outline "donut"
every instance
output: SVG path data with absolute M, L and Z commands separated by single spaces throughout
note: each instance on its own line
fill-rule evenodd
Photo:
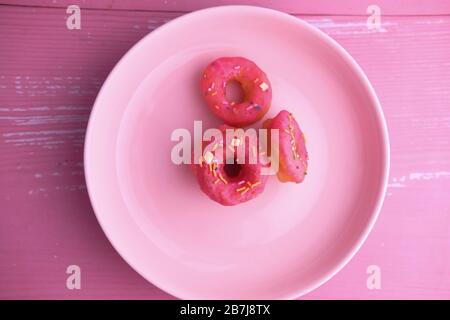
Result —
M 204 145 L 202 155 L 196 164 L 194 161 L 191 166 L 200 188 L 209 198 L 218 203 L 225 206 L 232 206 L 243 203 L 255 198 L 263 192 L 268 176 L 261 173 L 263 166 L 259 160 L 259 156 L 256 163 L 249 163 L 249 154 L 252 147 L 245 143 L 244 149 L 245 153 L 245 163 L 238 163 L 236 155 L 239 146 L 241 142 L 235 143 L 240 139 L 233 139 L 227 147 L 225 136 L 224 139 L 219 141 L 213 141 Z M 231 164 L 226 163 L 227 149 L 232 150 L 231 154 L 234 162 Z M 226 126 L 220 126 L 222 132 L 231 127 Z M 221 153 L 217 152 L 220 148 Z
M 304 135 L 293 115 L 289 112 L 285 110 L 281 110 L 274 118 L 266 120 L 263 124 L 263 128 L 269 129 L 268 135 L 270 135 L 270 129 L 279 129 L 279 146 L 278 150 L 279 162 L 279 168 L 277 174 L 277 178 L 282 182 L 293 182 L 298 183 L 302 182 L 307 174 L 308 164 L 308 154 L 306 148 Z M 273 156 L 274 150 L 270 150 L 270 155 Z
M 272 91 L 270 83 L 266 75 L 254 62 L 242 57 L 223 57 L 215 60 L 208 65 L 204 71 L 201 80 L 201 90 L 207 105 L 213 112 L 217 116 L 227 124 L 232 126 L 239 127 L 249 125 L 258 121 L 263 117 L 270 107 L 272 96 Z M 243 92 L 243 97 L 242 101 L 228 101 L 226 95 L 227 85 L 234 80 L 239 83 Z

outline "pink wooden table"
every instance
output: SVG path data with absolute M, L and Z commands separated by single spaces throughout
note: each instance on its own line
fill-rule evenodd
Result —
M 333 279 L 304 298 L 311 299 L 346 298 L 450 298 L 450 1 L 388 1 L 271 1 L 189 1 L 185 0 L 123 1 L 104 0 L 96 1 L 2 1 L 0 7 L 0 299 L 19 298 L 111 298 L 164 299 L 172 297 L 145 281 L 124 262 L 111 246 L 97 223 L 88 198 L 83 172 L 83 143 L 88 117 L 98 91 L 112 67 L 135 42 L 162 24 L 189 11 L 220 4 L 242 3 L 260 5 L 288 12 L 305 20 L 324 31 L 345 47 L 364 69 L 378 94 L 387 119 L 391 142 L 391 171 L 387 197 L 379 219 L 368 239 L 354 259 Z M 68 30 L 66 26 L 68 4 L 78 4 L 81 8 L 81 30 Z M 81 269 L 81 290 L 69 290 L 66 286 L 66 267 L 77 264 Z M 378 29 L 368 29 L 366 8 L 372 3 L 381 9 L 381 23 Z M 378 267 L 381 275 L 381 289 L 368 289 L 367 282 L 369 265 Z

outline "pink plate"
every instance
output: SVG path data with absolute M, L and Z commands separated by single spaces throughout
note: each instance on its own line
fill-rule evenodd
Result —
M 85 144 L 85 171 L 90 198 L 101 226 L 114 247 L 131 266 L 145 278 L 162 289 L 180 298 L 201 299 L 274 299 L 295 298 L 318 287 L 344 266 L 360 247 L 375 222 L 385 194 L 389 163 L 389 146 L 386 125 L 379 102 L 368 80 L 355 62 L 337 43 L 321 32 L 298 19 L 273 10 L 246 6 L 227 6 L 203 10 L 182 16 L 148 35 L 132 48 L 116 66 L 101 89 L 90 118 Z M 170 156 L 172 147 L 171 134 L 174 129 L 183 128 L 193 131 L 193 120 L 202 120 L 204 129 L 220 123 L 205 106 L 199 88 L 199 79 L 203 69 L 211 60 L 222 56 L 243 56 L 255 61 L 267 74 L 273 86 L 273 106 L 265 118 L 274 116 L 282 107 L 292 111 L 305 133 L 310 157 L 310 167 L 305 182 L 299 185 L 278 183 L 275 177 L 271 177 L 264 194 L 252 201 L 233 207 L 223 207 L 210 200 L 200 191 L 188 167 L 172 164 Z

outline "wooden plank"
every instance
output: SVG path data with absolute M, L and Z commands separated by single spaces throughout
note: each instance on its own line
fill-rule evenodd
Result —
M 162 11 L 154 12 L 123 10 L 83 10 L 81 30 L 67 31 L 65 24 L 65 9 L 34 6 L 0 6 L 0 43 L 4 44 L 0 51 L 0 206 L 2 219 L 0 225 L 0 298 L 165 298 L 170 297 L 142 279 L 115 253 L 97 223 L 88 200 L 83 173 L 83 144 L 86 125 L 93 102 L 102 83 L 113 66 L 134 43 L 160 25 L 180 15 L 185 8 L 181 5 L 178 12 Z M 346 16 L 300 15 L 304 19 L 333 37 L 350 52 L 364 69 L 379 95 L 387 119 L 391 137 L 392 161 L 388 195 L 379 221 L 364 247 L 341 273 L 305 298 L 448 298 L 450 294 L 449 246 L 450 242 L 450 199 L 446 195 L 450 185 L 450 62 L 450 16 L 383 17 L 381 31 L 367 30 L 365 16 Z M 65 268 L 70 264 L 81 265 L 83 272 L 83 288 L 79 291 L 65 289 Z M 366 267 L 371 264 L 379 265 L 383 274 L 382 290 L 368 290 L 366 286 Z
M 82 8 L 123 10 L 142 11 L 157 11 L 188 12 L 192 11 L 220 5 L 253 5 L 266 7 L 294 14 L 313 15 L 366 15 L 366 9 L 372 5 L 376 5 L 380 8 L 383 15 L 446 15 L 450 14 L 450 3 L 446 0 L 437 0 L 425 1 L 417 0 L 399 1 L 379 0 L 375 2 L 368 0 L 349 0 L 345 1 L 323 0 L 309 1 L 287 0 L 282 1 L 264 0 L 198 0 L 194 1 L 190 0 L 179 0 L 175 1 L 167 0 L 128 0 L 124 1 L 104 0 L 88 0 L 84 1 L 60 0 L 2 0 L 0 3 L 12 5 L 44 7 L 56 7 L 67 8 L 67 6 L 75 4 Z

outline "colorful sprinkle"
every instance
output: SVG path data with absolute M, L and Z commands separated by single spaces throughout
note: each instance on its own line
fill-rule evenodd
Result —
M 251 188 L 253 188 L 261 184 L 261 181 L 260 181 L 253 183 L 251 186 Z
M 252 146 L 252 153 L 253 157 L 257 158 L 256 157 L 257 155 L 257 150 L 256 146 Z
M 231 142 L 231 145 L 235 147 L 240 146 L 241 144 L 241 140 L 238 138 L 233 138 Z
M 204 156 L 205 157 L 203 157 L 205 161 L 207 164 L 211 164 L 212 160 L 214 159 L 214 155 L 209 151 L 207 151 Z
M 265 82 L 261 83 L 259 86 L 262 90 L 263 91 L 267 91 L 269 87 Z
M 250 190 L 250 188 L 246 187 L 246 189 L 245 189 L 241 192 L 241 196 L 242 196 Z
M 224 184 L 228 184 L 228 181 L 224 178 L 220 172 L 218 174 L 219 178 Z
M 284 131 L 289 133 L 291 137 L 291 141 L 293 158 L 294 160 L 298 160 L 300 157 L 297 151 L 296 138 L 295 140 L 294 128 L 291 123 L 290 125 L 289 123 L 288 128 L 290 130 L 284 129 Z M 293 118 L 292 114 L 289 114 L 289 119 L 292 123 L 293 120 Z

